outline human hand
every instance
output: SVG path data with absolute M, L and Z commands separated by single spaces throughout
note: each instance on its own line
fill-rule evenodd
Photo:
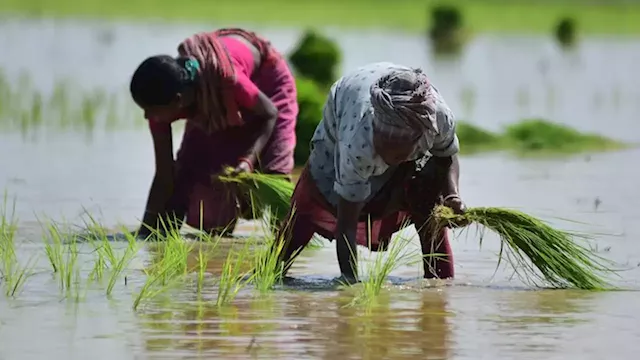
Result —
M 443 200 L 443 205 L 448 207 L 452 209 L 454 213 L 459 215 L 463 214 L 466 210 L 466 206 L 458 194 L 450 194 L 446 196 L 445 196 Z
M 242 173 L 249 173 L 253 171 L 253 168 L 252 163 L 249 159 L 245 158 L 241 158 L 238 164 L 234 169 L 231 174 L 232 176 L 236 176 Z

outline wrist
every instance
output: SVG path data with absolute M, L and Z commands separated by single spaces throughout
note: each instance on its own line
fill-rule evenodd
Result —
M 461 197 L 456 193 L 451 193 L 445 196 L 444 196 L 442 201 L 445 202 L 449 200 L 456 199 L 461 199 Z
M 459 196 L 459 190 L 457 184 L 453 183 L 453 181 L 450 181 L 446 187 L 444 194 L 443 194 L 445 197 L 450 195 L 454 196 L 453 195 Z
M 244 163 L 248 165 L 251 171 L 255 170 L 254 169 L 254 165 L 253 167 L 254 161 L 253 156 L 249 155 L 241 157 L 238 159 L 238 163 Z

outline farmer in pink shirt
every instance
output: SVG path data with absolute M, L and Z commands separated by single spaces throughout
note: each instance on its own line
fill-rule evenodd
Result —
M 268 42 L 255 34 L 241 29 L 223 29 L 212 32 L 198 33 L 178 45 L 178 58 L 167 55 L 152 56 L 141 63 L 133 75 L 130 85 L 130 91 L 135 102 L 144 110 L 153 138 L 156 168 L 139 234 L 149 235 L 147 227 L 156 228 L 161 215 L 180 224 L 184 221 L 191 226 L 219 234 L 232 231 L 240 214 L 246 213 L 248 200 L 223 184 L 212 180 L 212 175 L 221 173 L 226 166 L 233 166 L 236 172 L 250 172 L 257 168 L 264 173 L 290 175 L 294 166 L 293 154 L 296 143 L 295 129 L 298 110 L 295 81 L 285 60 Z M 176 160 L 173 156 L 171 124 L 178 119 L 187 119 L 183 140 Z

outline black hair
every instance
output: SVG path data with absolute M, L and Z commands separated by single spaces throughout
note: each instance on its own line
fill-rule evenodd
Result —
M 188 58 L 175 58 L 168 55 L 157 55 L 148 58 L 141 63 L 135 71 L 130 82 L 130 91 L 134 101 L 141 106 L 150 106 L 167 105 L 173 101 L 178 93 L 180 93 L 189 85 L 193 82 L 190 77 L 184 65 Z

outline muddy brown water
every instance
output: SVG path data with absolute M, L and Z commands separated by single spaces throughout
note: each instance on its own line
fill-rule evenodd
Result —
M 242 291 L 231 307 L 219 311 L 214 305 L 215 287 L 209 286 L 199 301 L 192 286 L 185 285 L 144 303 L 136 312 L 132 308 L 133 298 L 145 280 L 141 270 L 151 259 L 152 247 L 143 248 L 127 271 L 128 284 L 118 283 L 110 299 L 99 289 L 89 290 L 80 303 L 62 299 L 45 258 L 37 216 L 45 215 L 79 225 L 84 209 L 112 230 L 119 224 L 132 228 L 142 211 L 153 168 L 151 140 L 145 131 L 97 132 L 90 142 L 78 134 L 60 133 L 32 142 L 14 133 L 0 134 L 0 185 L 17 198 L 16 214 L 19 220 L 18 255 L 25 262 L 32 254 L 40 254 L 36 272 L 16 299 L 0 295 L 0 359 L 193 359 L 197 358 L 380 359 L 635 359 L 640 348 L 640 294 L 635 291 L 594 293 L 579 291 L 533 289 L 515 278 L 508 267 L 495 271 L 499 242 L 494 236 L 486 237 L 481 248 L 476 232 L 457 233 L 453 244 L 458 278 L 451 284 L 421 283 L 419 266 L 402 266 L 391 275 L 389 288 L 381 298 L 379 307 L 369 316 L 346 306 L 352 295 L 331 285 L 338 272 L 333 244 L 304 252 L 291 271 L 294 282 L 278 287 L 269 298 L 257 298 L 250 287 Z M 640 50 L 637 40 L 587 39 L 577 54 L 561 56 L 547 40 L 537 38 L 484 36 L 475 40 L 461 59 L 452 63 L 435 62 L 422 52 L 426 47 L 417 37 L 346 32 L 340 43 L 345 49 L 345 67 L 382 59 L 426 66 L 457 112 L 488 128 L 495 128 L 530 114 L 557 119 L 578 128 L 637 142 L 640 138 L 637 122 L 637 72 L 632 71 Z M 461 192 L 470 206 L 514 206 L 567 228 L 597 234 L 593 249 L 627 269 L 613 283 L 630 290 L 640 290 L 640 225 L 637 159 L 639 149 L 545 160 L 520 160 L 500 153 L 462 158 Z M 142 55 L 171 50 L 183 36 L 204 26 L 173 26 L 39 22 L 4 21 L 0 25 L 0 63 L 9 77 L 28 70 L 37 85 L 46 90 L 56 78 L 70 76 L 88 86 L 119 90 Z M 292 47 L 298 33 L 290 30 L 264 30 L 284 50 Z M 529 108 L 518 105 L 513 96 L 522 85 L 531 89 Z M 458 92 L 470 86 L 476 94 L 475 106 L 466 108 Z M 255 231 L 257 224 L 243 221 L 237 230 L 238 242 Z M 554 108 L 544 101 L 551 83 L 558 97 Z M 88 264 L 93 257 L 83 251 L 79 263 Z M 214 274 L 221 270 L 218 258 L 209 265 Z M 365 266 L 371 254 L 359 250 Z M 614 106 L 613 91 L 622 94 Z M 567 218 L 580 223 L 567 223 L 557 218 Z

